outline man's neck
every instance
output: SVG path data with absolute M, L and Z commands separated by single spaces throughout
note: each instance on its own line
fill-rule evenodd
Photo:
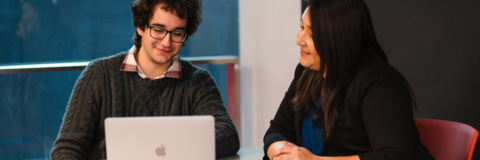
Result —
M 142 70 L 147 77 L 147 78 L 152 79 L 156 78 L 156 77 L 160 76 L 172 65 L 173 61 L 170 61 L 164 64 L 158 64 L 153 62 L 144 54 L 137 53 L 136 55 L 135 53 L 135 60 L 136 60 L 138 65 Z

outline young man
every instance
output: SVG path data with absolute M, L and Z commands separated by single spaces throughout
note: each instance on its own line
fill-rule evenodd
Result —
M 238 134 L 232 121 L 225 109 L 218 89 L 211 75 L 205 70 L 196 67 L 187 61 L 180 60 L 178 53 L 184 44 L 186 39 L 195 32 L 201 21 L 200 15 L 201 3 L 196 0 L 136 0 L 131 7 L 134 24 L 136 31 L 134 39 L 135 46 L 125 53 L 121 53 L 105 58 L 95 60 L 89 64 L 78 79 L 71 97 L 58 138 L 55 142 L 51 155 L 51 159 L 106 159 L 104 120 L 108 117 L 181 115 L 213 115 L 215 119 L 216 154 L 217 158 L 235 154 L 239 148 L 239 141 Z

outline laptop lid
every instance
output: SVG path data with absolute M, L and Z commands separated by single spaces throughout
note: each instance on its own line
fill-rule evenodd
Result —
M 151 160 L 184 160 L 188 159 L 205 160 L 215 160 L 215 137 L 214 120 L 213 116 L 161 116 L 159 117 L 131 117 L 109 118 L 105 119 L 106 148 L 108 160 L 130 160 L 134 159 Z

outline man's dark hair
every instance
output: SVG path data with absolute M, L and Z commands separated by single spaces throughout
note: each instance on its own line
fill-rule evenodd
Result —
M 202 21 L 201 14 L 201 4 L 200 0 L 137 0 L 131 5 L 131 9 L 133 18 L 133 25 L 140 28 L 141 30 L 145 31 L 145 27 L 153 16 L 154 10 L 157 5 L 162 4 L 164 5 L 162 9 L 169 12 L 176 14 L 179 18 L 187 20 L 186 33 L 187 35 L 186 40 L 190 36 L 195 33 L 199 25 Z M 135 34 L 133 38 L 135 46 L 138 50 L 141 46 L 141 37 L 135 29 Z

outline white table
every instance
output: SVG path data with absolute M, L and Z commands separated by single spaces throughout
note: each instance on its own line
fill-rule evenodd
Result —
M 252 148 L 240 148 L 236 155 L 234 155 L 218 159 L 219 160 L 260 160 L 262 159 L 264 155 L 263 148 L 261 147 L 254 147 Z

